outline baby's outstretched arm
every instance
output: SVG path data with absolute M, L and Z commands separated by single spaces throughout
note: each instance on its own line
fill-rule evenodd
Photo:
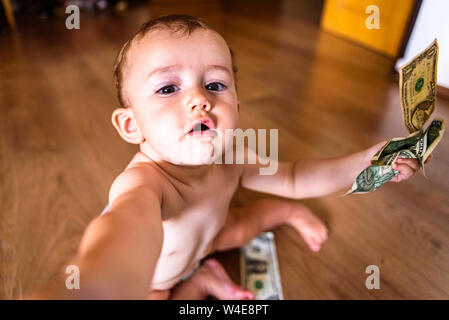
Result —
M 69 263 L 79 267 L 80 273 L 80 289 L 68 290 L 65 285 L 65 279 L 61 279 L 29 297 L 35 299 L 142 299 L 146 298 L 158 257 L 162 246 L 163 234 L 160 205 L 161 201 L 159 194 L 154 188 L 145 183 L 138 168 L 127 170 L 118 177 L 111 189 L 111 207 L 108 213 L 93 220 L 89 225 L 84 235 L 76 258 Z
M 253 190 L 289 198 L 298 199 L 324 196 L 346 188 L 350 186 L 360 172 L 370 165 L 370 158 L 388 141 L 383 141 L 365 150 L 345 156 L 329 159 L 303 159 L 292 162 L 279 162 L 277 172 L 273 175 L 260 175 L 259 171 L 260 165 L 245 164 L 241 179 L 241 183 L 243 187 Z M 405 159 L 394 168 L 400 172 L 401 179 L 396 179 L 398 182 L 409 178 L 419 169 L 419 165 L 416 159 Z M 255 152 L 248 149 L 248 153 Z M 245 163 L 248 163 L 247 158 Z

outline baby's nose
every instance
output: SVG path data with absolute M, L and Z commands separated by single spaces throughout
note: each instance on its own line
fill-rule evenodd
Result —
M 187 104 L 189 110 L 192 111 L 204 111 L 208 112 L 210 111 L 212 107 L 210 101 L 202 94 L 197 94 L 189 100 Z
M 193 109 L 191 110 L 198 109 L 198 111 L 203 111 L 203 110 L 207 112 L 209 112 L 211 109 L 211 105 L 209 103 L 205 103 L 203 104 L 195 105 L 191 108 Z

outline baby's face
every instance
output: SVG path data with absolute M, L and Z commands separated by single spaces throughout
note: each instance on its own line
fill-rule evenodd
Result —
M 222 155 L 224 148 L 225 129 L 234 129 L 238 126 L 239 109 L 232 68 L 232 63 L 229 49 L 223 38 L 215 32 L 210 30 L 197 29 L 188 36 L 173 34 L 168 30 L 156 30 L 149 33 L 143 38 L 134 43 L 127 56 L 127 66 L 124 72 L 124 93 L 130 104 L 138 127 L 145 140 L 141 145 L 142 149 L 154 157 L 177 164 L 194 165 L 210 163 Z M 199 120 L 209 128 L 199 125 L 195 127 Z M 202 127 L 203 131 L 197 131 Z

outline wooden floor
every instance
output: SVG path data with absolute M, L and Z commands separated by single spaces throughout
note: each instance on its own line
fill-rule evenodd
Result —
M 285 161 L 304 157 L 332 157 L 360 150 L 386 138 L 407 135 L 400 115 L 398 86 L 390 72 L 393 61 L 364 48 L 319 30 L 320 1 L 207 1 L 173 1 L 174 5 L 138 5 L 120 13 L 109 11 L 97 15 L 81 14 L 81 30 L 72 31 L 65 29 L 65 15 L 48 20 L 20 19 L 18 35 L 2 34 L 0 38 L 0 298 L 19 298 L 54 275 L 75 252 L 86 225 L 100 212 L 107 201 L 108 189 L 117 174 L 123 170 L 136 148 L 123 142 L 110 123 L 110 113 L 117 104 L 112 78 L 113 61 L 122 43 L 146 20 L 165 13 L 183 13 L 201 16 L 225 37 L 237 55 L 239 96 L 242 107 L 242 128 L 279 128 L 279 157 Z M 434 153 L 434 160 L 426 167 L 427 179 L 421 173 L 401 184 L 389 183 L 372 194 L 341 197 L 342 193 L 305 201 L 326 223 L 330 230 L 330 238 L 319 254 L 309 251 L 300 237 L 289 226 L 275 229 L 282 283 L 286 299 L 449 299 L 449 142 L 446 136 Z M 217 255 L 235 280 L 239 279 L 238 250 Z M 380 266 L 380 290 L 365 289 L 365 270 L 368 265 Z M 233 204 L 243 204 L 265 195 L 239 189 Z M 449 102 L 438 99 L 435 115 L 449 119 Z

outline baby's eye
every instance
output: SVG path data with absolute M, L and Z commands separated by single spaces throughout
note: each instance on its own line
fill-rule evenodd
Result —
M 157 93 L 163 94 L 166 95 L 175 92 L 179 90 L 175 85 L 167 85 L 157 91 Z
M 218 82 L 214 82 L 207 85 L 206 84 L 206 89 L 208 90 L 217 91 L 221 91 L 227 88 L 226 87 L 226 86 Z

